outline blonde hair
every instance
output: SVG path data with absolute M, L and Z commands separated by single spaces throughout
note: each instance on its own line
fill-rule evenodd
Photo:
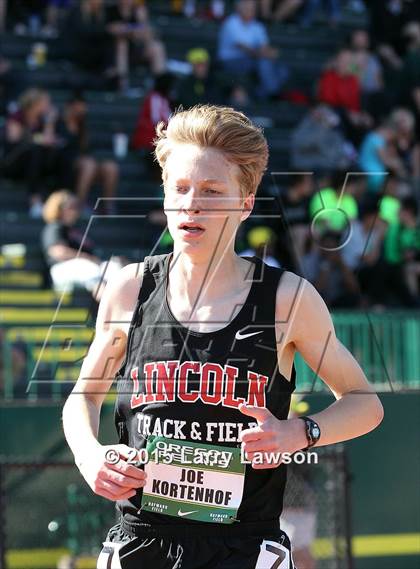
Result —
M 48 92 L 42 89 L 36 88 L 29 88 L 20 95 L 18 102 L 19 108 L 24 111 L 26 111 L 45 97 L 48 96 Z
M 401 121 L 406 121 L 410 130 L 414 129 L 416 121 L 413 113 L 409 110 L 405 108 L 396 108 L 391 114 L 389 120 L 389 124 L 394 128 L 399 128 L 401 124 Z
M 174 145 L 179 143 L 194 144 L 203 148 L 212 148 L 223 152 L 228 161 L 238 166 L 240 172 L 238 181 L 240 186 L 242 197 L 255 194 L 260 183 L 268 162 L 268 145 L 261 128 L 254 125 L 248 117 L 233 108 L 205 104 L 195 106 L 188 110 L 180 110 L 171 117 L 167 125 L 163 122 L 159 123 L 156 129 L 157 137 L 154 141 L 155 147 L 155 156 L 162 170 L 162 175 L 164 182 L 166 177 L 165 166 L 169 155 Z
M 46 223 L 51 223 L 55 222 L 59 220 L 61 216 L 61 211 L 64 205 L 68 202 L 77 199 L 75 195 L 68 190 L 63 189 L 52 193 L 48 198 L 44 204 L 42 214 L 44 219 Z

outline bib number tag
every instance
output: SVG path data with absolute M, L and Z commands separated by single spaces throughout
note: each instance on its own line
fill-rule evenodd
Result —
M 147 480 L 142 497 L 142 510 L 205 522 L 222 523 L 229 524 L 234 522 L 242 499 L 244 486 L 245 466 L 241 461 L 240 449 L 173 440 L 162 437 L 149 437 L 147 448 L 149 459 L 145 466 Z
M 108 542 L 103 542 L 103 547 L 97 560 L 96 569 L 122 569 L 120 560 L 119 551 L 122 547 L 124 545 L 120 543 Z
M 256 565 L 256 569 L 290 569 L 291 565 L 291 553 L 289 549 L 280 543 L 267 540 L 264 540 L 261 546 L 261 550 Z

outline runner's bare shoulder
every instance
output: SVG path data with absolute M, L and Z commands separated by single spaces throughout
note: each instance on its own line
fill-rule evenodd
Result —
M 96 331 L 104 333 L 111 330 L 120 329 L 127 333 L 128 329 L 136 303 L 141 286 L 143 274 L 143 262 L 137 262 L 128 264 L 119 270 L 108 282 L 103 293 L 99 306 L 96 324 Z

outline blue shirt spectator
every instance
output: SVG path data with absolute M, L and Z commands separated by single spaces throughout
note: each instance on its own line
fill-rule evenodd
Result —
M 223 24 L 220 32 L 218 56 L 222 61 L 232 59 L 240 58 L 244 56 L 244 51 L 238 44 L 243 45 L 251 49 L 258 49 L 269 43 L 268 37 L 264 25 L 255 20 L 245 21 L 237 12 L 228 17 Z
M 218 54 L 225 72 L 231 75 L 236 75 L 239 82 L 243 77 L 256 74 L 259 80 L 255 90 L 255 95 L 259 98 L 264 99 L 278 95 L 281 88 L 288 78 L 289 74 L 288 67 L 277 62 L 278 50 L 270 46 L 265 27 L 256 20 L 256 0 L 240 0 L 236 6 L 236 13 L 227 18 L 222 26 L 219 38 Z
M 369 190 L 375 192 L 380 190 L 383 185 L 387 173 L 387 169 L 381 156 L 380 150 L 385 148 L 387 142 L 385 136 L 377 131 L 374 131 L 367 134 L 362 143 L 359 155 L 359 163 L 363 171 L 369 173 L 367 182 Z

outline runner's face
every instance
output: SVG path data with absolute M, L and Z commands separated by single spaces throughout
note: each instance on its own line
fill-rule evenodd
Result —
M 247 197 L 244 204 L 241 194 L 238 180 L 239 168 L 228 161 L 221 151 L 210 148 L 201 148 L 195 145 L 179 144 L 171 151 L 166 164 L 165 196 L 164 205 L 169 230 L 174 240 L 175 249 L 196 255 L 211 254 L 216 246 L 218 253 L 224 251 L 226 247 L 233 247 L 235 234 L 240 223 L 248 214 L 244 212 L 244 205 L 248 212 L 252 209 L 254 196 Z M 189 227 L 184 224 L 189 223 Z

